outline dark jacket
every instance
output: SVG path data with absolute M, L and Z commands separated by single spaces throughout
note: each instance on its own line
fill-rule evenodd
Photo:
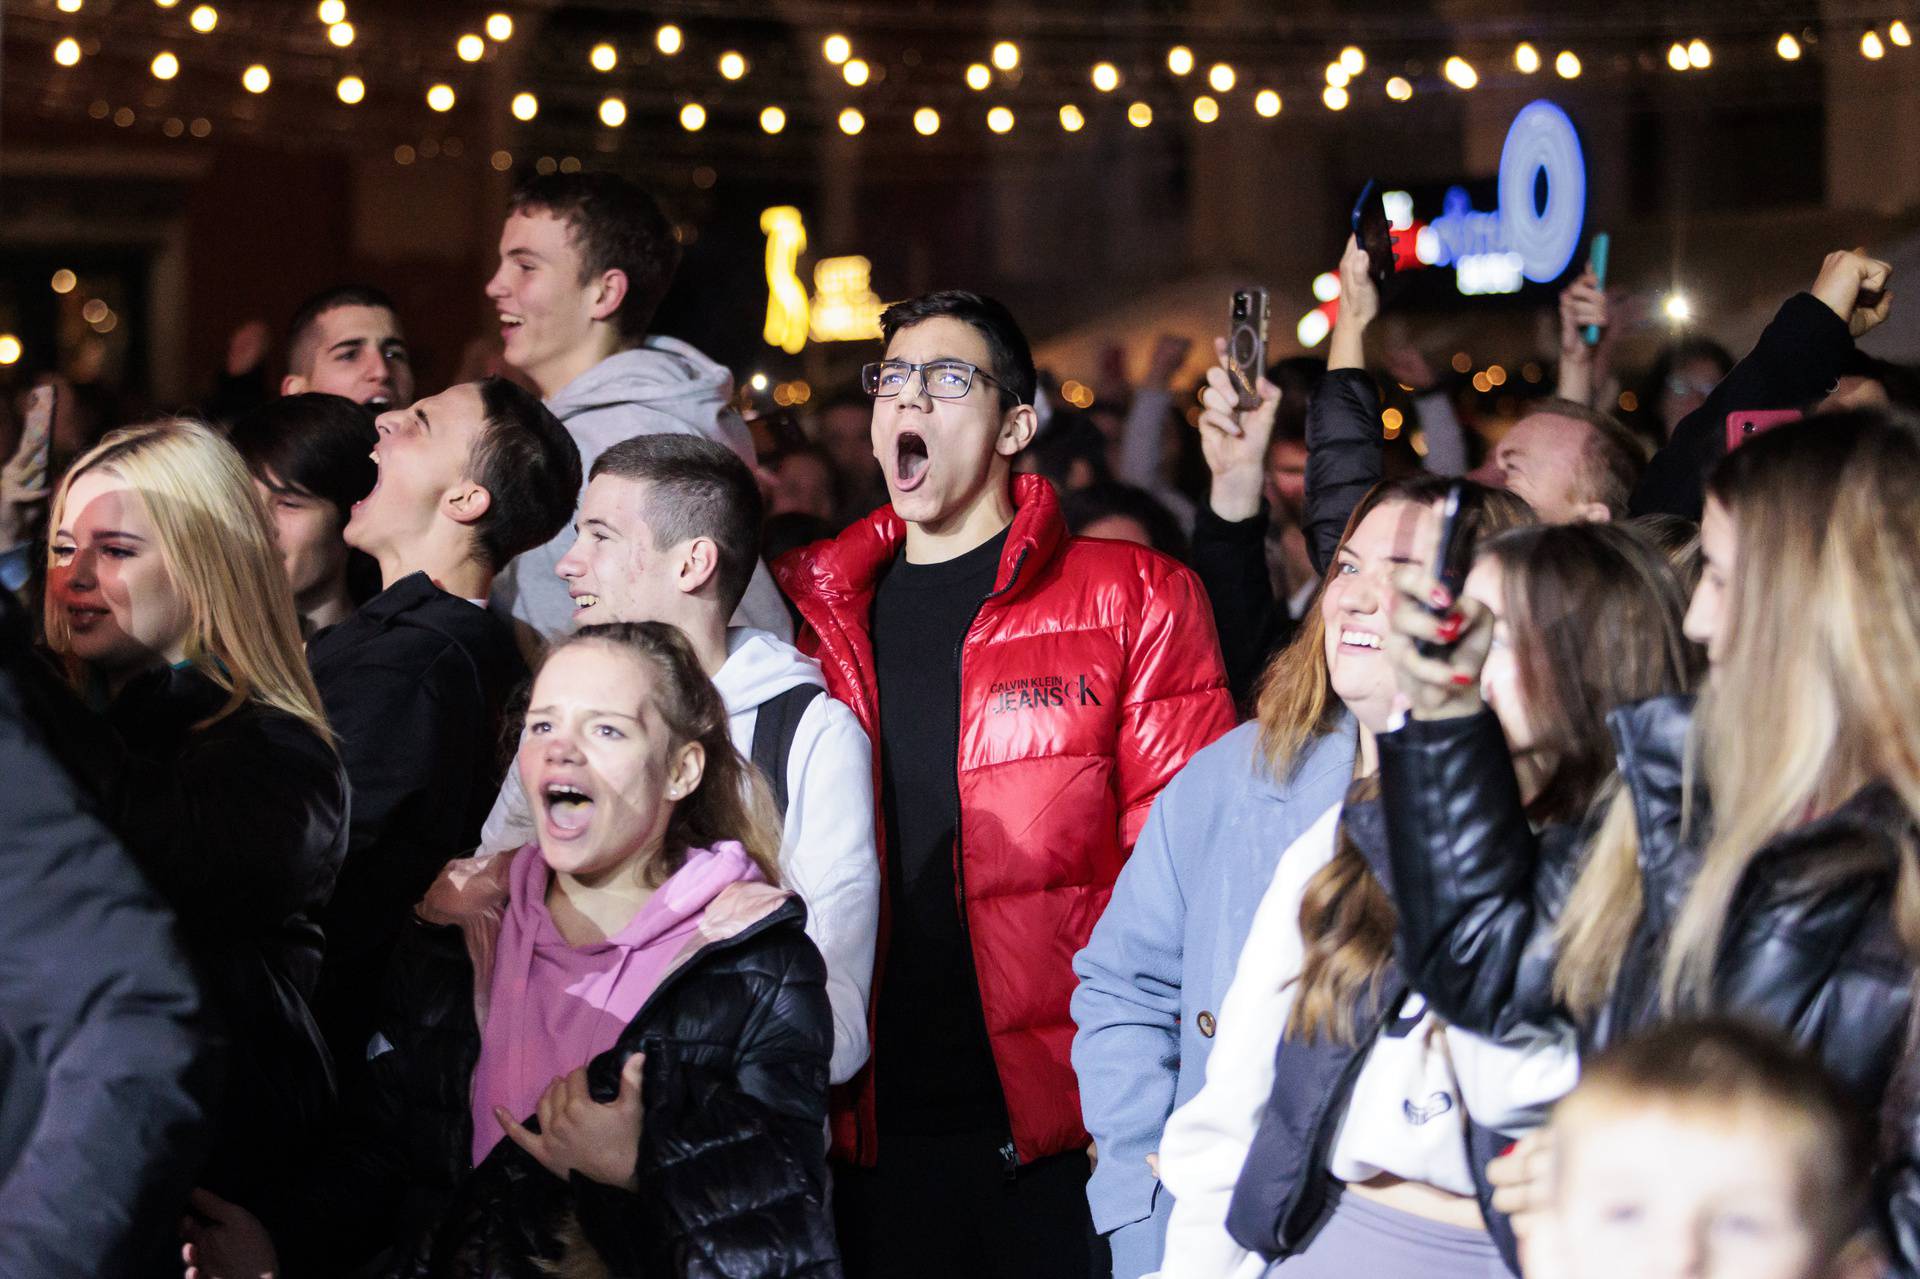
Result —
M 338 1062 L 363 1057 L 378 1001 L 377 989 L 411 910 L 446 862 L 473 849 L 504 772 L 503 723 L 508 703 L 528 674 L 509 626 L 488 611 L 439 589 L 424 573 L 405 577 L 361 607 L 349 619 L 314 636 L 308 658 L 352 784 L 352 832 L 337 888 L 323 919 L 329 946 L 316 1011 Z
M 1678 424 L 1671 438 L 1650 461 L 1630 500 L 1631 515 L 1667 513 L 1698 521 L 1702 516 L 1706 477 L 1726 449 L 1726 420 L 1735 411 L 1804 408 L 1830 393 L 1856 350 L 1847 326 L 1833 310 L 1807 292 L 1787 298 L 1750 353 L 1736 365 L 1699 407 Z
M 34 665 L 16 608 L 0 594 L 0 1144 L 0 1273 L 16 1279 L 122 1279 L 171 1240 L 178 1215 L 209 1144 L 207 1111 L 216 1091 L 214 1041 L 171 914 L 97 815 L 92 798 L 57 762 L 21 691 L 23 668 Z
M 1714 978 L 1711 1011 L 1745 1015 L 1778 1027 L 1815 1055 L 1868 1113 L 1883 1117 L 1883 1215 L 1902 1274 L 1920 1274 L 1920 1122 L 1916 1122 L 1909 1033 L 1914 965 L 1894 927 L 1893 900 L 1901 862 L 1920 846 L 1920 824 L 1888 787 L 1876 783 L 1822 818 L 1784 832 L 1756 853 L 1731 905 Z M 1416 984 L 1447 1017 L 1470 1029 L 1498 1028 L 1503 985 L 1557 914 L 1553 894 L 1525 882 L 1530 861 L 1512 833 L 1513 811 L 1476 778 L 1492 772 L 1484 724 L 1476 747 L 1445 738 L 1465 721 L 1416 722 L 1381 739 L 1383 793 L 1387 798 L 1403 950 Z M 1613 999 L 1585 1036 L 1595 1047 L 1661 1019 L 1657 985 L 1667 931 L 1695 876 L 1707 822 L 1703 801 L 1695 799 L 1695 821 L 1683 830 L 1683 766 L 1692 702 L 1675 696 L 1624 707 L 1610 716 L 1622 779 L 1632 793 L 1638 825 L 1644 914 Z
M 645 1052 L 638 1196 L 575 1176 L 567 1183 L 553 1177 L 509 1140 L 468 1173 L 472 1138 L 469 1085 L 480 1047 L 474 1015 L 474 971 L 458 929 L 411 924 L 396 956 L 392 993 L 366 1066 L 354 1082 L 340 1139 L 312 1171 L 298 1211 L 274 1229 L 291 1274 L 335 1274 L 399 1239 L 420 1242 L 389 1271 L 396 1276 L 540 1277 L 534 1261 L 560 1258 L 569 1236 L 586 1241 L 611 1276 L 688 1279 L 838 1275 L 839 1268 L 826 1201 L 825 1146 L 827 1068 L 833 1036 L 822 961 L 803 931 L 805 908 L 793 897 L 739 934 L 707 944 L 664 978 L 611 1049 L 588 1064 L 590 1089 L 603 1102 L 617 1095 L 620 1069 L 633 1051 Z
M 1323 1037 L 1305 1040 L 1283 1035 L 1276 1060 L 1274 1086 L 1234 1190 L 1226 1226 L 1237 1243 L 1272 1261 L 1304 1251 L 1345 1188 L 1327 1172 L 1333 1147 L 1357 1079 L 1376 1041 L 1390 1029 L 1410 989 L 1397 962 L 1391 962 L 1356 1010 L 1357 1043 L 1348 1046 Z M 1513 1140 L 1468 1118 L 1463 1140 L 1483 1218 L 1510 1271 L 1519 1274 L 1517 1247 L 1508 1219 L 1494 1210 L 1485 1166 Z M 1342 826 L 1391 895 L 1394 887 L 1379 804 L 1349 801 L 1341 816 Z
M 1197 511 L 1188 560 L 1212 604 L 1229 685 L 1237 705 L 1245 707 L 1271 656 L 1291 640 L 1297 625 L 1273 592 L 1265 558 L 1265 536 L 1271 514 L 1263 501 L 1258 515 L 1242 521 L 1223 521 L 1203 502 Z M 1352 511 L 1382 474 L 1378 397 L 1370 376 L 1357 370 L 1335 370 L 1322 379 L 1310 405 L 1307 422 L 1308 460 L 1303 530 L 1314 572 L 1324 577 Z

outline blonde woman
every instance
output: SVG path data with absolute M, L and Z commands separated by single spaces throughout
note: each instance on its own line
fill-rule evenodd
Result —
M 1778 1025 L 1815 1054 L 1866 1111 L 1883 1116 L 1882 1220 L 1903 1274 L 1920 1267 L 1920 1178 L 1915 1171 L 1909 1022 L 1920 904 L 1915 875 L 1920 816 L 1920 433 L 1907 423 L 1868 413 L 1823 416 L 1769 433 L 1728 455 L 1710 478 L 1701 536 L 1704 566 L 1684 628 L 1708 652 L 1711 672 L 1697 708 L 1673 697 L 1625 708 L 1612 718 L 1625 790 L 1601 826 L 1553 934 L 1554 987 L 1595 1045 L 1681 1014 L 1730 1012 Z M 1416 888 L 1428 900 L 1400 915 L 1434 924 L 1425 937 L 1402 937 L 1426 989 L 1464 989 L 1486 976 L 1501 947 L 1489 944 L 1481 924 L 1502 914 L 1501 895 L 1538 893 L 1540 886 L 1476 874 L 1475 831 L 1457 827 L 1463 839 Z M 1482 831 L 1499 825 L 1498 815 L 1481 811 L 1472 824 Z M 1472 1000 L 1450 1010 L 1473 1025 Z
M 46 617 L 48 643 L 99 716 L 74 703 L 63 717 L 66 754 L 90 775 L 112 825 L 179 916 L 184 941 L 227 1032 L 225 1095 L 209 1180 L 254 1200 L 327 1119 L 334 1097 L 330 1065 L 307 1009 L 323 950 L 315 915 L 330 893 L 346 841 L 347 785 L 305 664 L 292 600 L 267 514 L 237 453 L 202 424 L 173 420 L 116 431 L 77 460 L 56 491 L 51 512 Z

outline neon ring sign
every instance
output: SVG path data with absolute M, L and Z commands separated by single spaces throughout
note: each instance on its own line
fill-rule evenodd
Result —
M 1567 113 L 1548 101 L 1538 100 L 1524 107 L 1514 119 L 1503 145 L 1498 182 L 1498 210 L 1491 212 L 1474 211 L 1464 187 L 1449 188 L 1443 200 L 1443 211 L 1420 236 L 1419 259 L 1431 266 L 1454 266 L 1459 291 L 1468 294 L 1516 292 L 1524 279 L 1542 284 L 1560 277 L 1572 261 L 1584 222 L 1586 169 L 1577 133 Z M 1544 178 L 1544 201 L 1535 199 Z

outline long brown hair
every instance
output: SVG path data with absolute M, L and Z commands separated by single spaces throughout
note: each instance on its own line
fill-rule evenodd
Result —
M 1308 1040 L 1321 1036 L 1349 1045 L 1357 1041 L 1356 1006 L 1377 984 L 1391 956 L 1397 916 L 1390 898 L 1341 821 L 1337 831 L 1335 856 L 1306 884 L 1299 920 L 1305 955 L 1286 1034 Z M 1275 660 L 1259 696 L 1263 739 L 1270 761 L 1275 759 L 1267 713 L 1271 705 L 1280 728 L 1299 735 L 1292 748 L 1295 753 L 1315 730 L 1302 717 L 1317 692 L 1320 716 L 1338 715 L 1338 699 L 1333 696 L 1325 654 L 1325 629 L 1317 593 L 1294 643 Z M 1512 493 L 1462 481 L 1460 519 L 1466 535 L 1479 539 L 1533 522 L 1532 509 Z M 1356 509 L 1342 537 L 1343 546 L 1368 513 L 1391 500 L 1428 504 L 1442 500 L 1453 480 L 1423 476 L 1377 484 Z M 1350 805 L 1378 797 L 1377 778 L 1358 779 L 1344 801 Z M 1307 671 L 1317 672 L 1317 688 L 1304 676 Z M 1311 654 L 1300 648 L 1311 642 Z
M 696 741 L 704 750 L 704 769 L 697 787 L 674 807 L 659 852 L 643 870 L 643 881 L 656 888 L 681 867 L 690 851 L 732 840 L 743 846 L 771 885 L 781 883 L 778 862 L 781 831 L 766 784 L 732 744 L 725 705 L 681 630 L 668 623 L 650 621 L 609 623 L 584 627 L 555 645 L 545 660 L 578 644 L 605 644 L 643 661 L 652 672 L 653 702 L 668 729 L 671 751 Z
M 1676 919 L 1662 974 L 1662 1000 L 1669 1009 L 1706 1003 L 1732 902 L 1758 851 L 1785 830 L 1837 807 L 1871 781 L 1893 787 L 1911 814 L 1920 814 L 1920 435 L 1907 423 L 1864 412 L 1826 416 L 1771 432 L 1731 453 L 1714 472 L 1707 491 L 1729 513 L 1738 548 L 1724 606 L 1730 635 L 1697 709 L 1693 743 L 1712 804 L 1715 824 L 1697 878 Z M 1913 848 L 1900 859 L 1898 909 L 1904 931 L 1917 932 Z

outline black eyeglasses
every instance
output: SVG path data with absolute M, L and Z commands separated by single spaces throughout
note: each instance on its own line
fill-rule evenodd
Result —
M 967 362 L 949 359 L 920 363 L 892 360 L 865 364 L 862 370 L 862 385 L 867 394 L 876 398 L 893 398 L 904 392 L 915 372 L 919 373 L 927 394 L 934 399 L 959 399 L 967 395 L 976 376 L 1005 390 L 1005 386 L 991 375 Z M 1015 403 L 1025 403 L 1016 396 Z

